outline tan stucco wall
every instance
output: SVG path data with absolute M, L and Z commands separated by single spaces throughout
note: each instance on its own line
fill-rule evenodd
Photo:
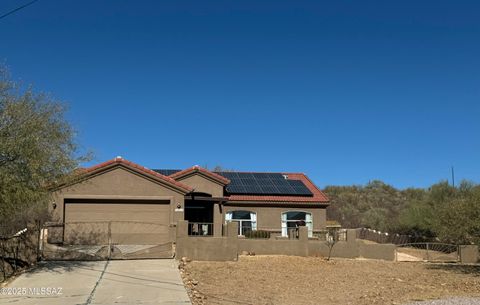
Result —
M 199 173 L 194 173 L 190 175 L 176 180 L 193 188 L 194 188 L 194 192 L 201 192 L 210 194 L 214 197 L 223 197 L 223 185 L 220 184 Z
M 460 248 L 460 259 L 461 263 L 469 263 L 467 264 L 475 263 L 479 262 L 480 257 L 479 256 L 479 247 L 476 245 L 461 245 Z
M 284 255 L 307 256 L 328 256 L 329 250 L 325 241 L 307 237 L 308 231 L 306 227 L 300 227 L 299 232 L 299 238 L 295 240 L 273 238 L 267 239 L 252 239 L 240 238 L 236 235 L 237 231 L 236 223 L 228 223 L 227 236 L 219 237 L 197 237 L 187 236 L 187 222 L 179 222 L 177 228 L 177 242 L 176 253 L 179 258 L 184 256 L 194 260 L 221 261 L 236 260 L 237 256 L 243 252 L 255 253 L 257 255 Z M 337 242 L 334 247 L 332 253 L 332 257 L 351 258 L 361 257 L 365 258 L 380 259 L 392 261 L 395 260 L 395 245 L 387 244 L 376 244 L 372 245 L 357 239 L 355 230 L 347 230 L 347 240 Z
M 282 206 L 259 206 L 255 206 L 255 203 L 247 205 L 239 205 L 229 204 L 224 206 L 224 213 L 237 210 L 243 210 L 255 212 L 257 213 L 257 230 L 281 230 L 281 214 L 290 211 L 304 211 L 312 214 L 313 226 L 313 230 L 324 230 L 326 225 L 326 209 L 321 207 L 316 208 L 308 207 L 303 207 L 296 205 L 292 205 L 282 204 Z
M 361 240 L 356 241 L 359 252 L 359 257 L 363 258 L 372 259 L 380 259 L 384 260 L 393 261 L 396 259 L 395 252 L 396 254 L 396 245 L 392 244 L 373 244 L 367 241 Z
M 179 220 L 183 219 L 183 212 L 175 212 L 176 205 L 180 205 L 183 209 L 184 203 L 184 195 L 166 185 L 123 167 L 119 166 L 91 177 L 89 179 L 53 192 L 53 200 L 57 205 L 56 209 L 52 211 L 55 221 L 64 222 L 64 198 L 71 198 L 102 199 L 149 199 L 147 198 L 166 200 L 170 200 L 170 208 L 169 225 L 174 223 Z M 51 203 L 50 208 L 53 208 Z
M 226 228 L 227 235 L 222 237 L 210 237 L 188 236 L 188 222 L 184 221 L 179 221 L 177 224 L 176 237 L 176 258 L 188 257 L 196 260 L 209 261 L 231 261 L 236 260 L 238 256 L 237 231 L 238 230 L 237 223 L 230 223 L 224 227 Z

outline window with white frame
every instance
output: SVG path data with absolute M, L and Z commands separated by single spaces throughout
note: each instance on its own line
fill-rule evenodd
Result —
M 256 230 L 257 228 L 257 219 L 256 214 L 255 212 L 247 211 L 233 211 L 231 212 L 227 212 L 225 215 L 225 222 L 229 222 L 233 221 L 238 222 L 238 235 L 245 235 L 245 233 L 249 231 Z
M 313 236 L 313 225 L 312 214 L 307 212 L 299 211 L 291 211 L 282 213 L 281 222 L 282 220 L 282 236 L 288 236 L 288 229 L 295 229 L 302 225 L 307 226 L 308 230 L 308 236 L 311 237 Z

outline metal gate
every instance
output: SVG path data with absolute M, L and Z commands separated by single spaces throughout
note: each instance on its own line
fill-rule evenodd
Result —
M 396 261 L 416 261 L 439 262 L 459 262 L 460 258 L 458 245 L 441 243 L 408 243 L 404 244 L 397 245 L 396 254 Z
M 108 222 L 82 222 L 60 223 L 47 223 L 42 230 L 40 248 L 43 259 L 48 260 L 95 260 L 120 259 L 171 258 L 174 253 L 170 226 L 162 224 L 153 223 L 122 221 L 112 221 Z

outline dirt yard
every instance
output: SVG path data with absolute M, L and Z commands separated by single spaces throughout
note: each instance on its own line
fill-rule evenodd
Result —
M 241 256 L 238 262 L 192 262 L 181 264 L 182 276 L 187 287 L 191 289 L 191 295 L 195 305 L 202 304 L 298 305 L 305 304 L 324 305 L 339 305 L 402 304 L 406 302 L 453 296 L 467 296 L 480 297 L 480 266 L 467 266 L 432 264 L 416 262 L 389 262 L 370 260 L 358 260 L 336 259 L 329 261 L 319 258 L 307 258 L 288 256 Z

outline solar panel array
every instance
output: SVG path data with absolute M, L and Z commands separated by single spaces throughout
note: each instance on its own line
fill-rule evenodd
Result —
M 313 196 L 310 190 L 306 187 L 302 181 L 298 180 L 290 180 L 285 178 L 283 174 L 279 173 L 255 173 L 233 172 L 215 172 L 229 179 L 232 182 L 226 186 L 226 191 L 230 194 L 257 195 L 282 195 L 305 196 Z M 180 171 L 177 169 L 155 169 L 153 170 L 159 173 L 168 176 Z
M 289 180 L 279 173 L 252 173 L 230 172 L 219 172 L 217 173 L 231 180 L 231 183 L 226 186 L 226 191 L 231 194 L 237 194 L 282 195 L 311 196 L 313 195 L 309 189 L 299 180 Z
M 163 175 L 168 176 L 172 175 L 173 174 L 181 171 L 182 170 L 174 169 L 154 169 L 152 170 Z

